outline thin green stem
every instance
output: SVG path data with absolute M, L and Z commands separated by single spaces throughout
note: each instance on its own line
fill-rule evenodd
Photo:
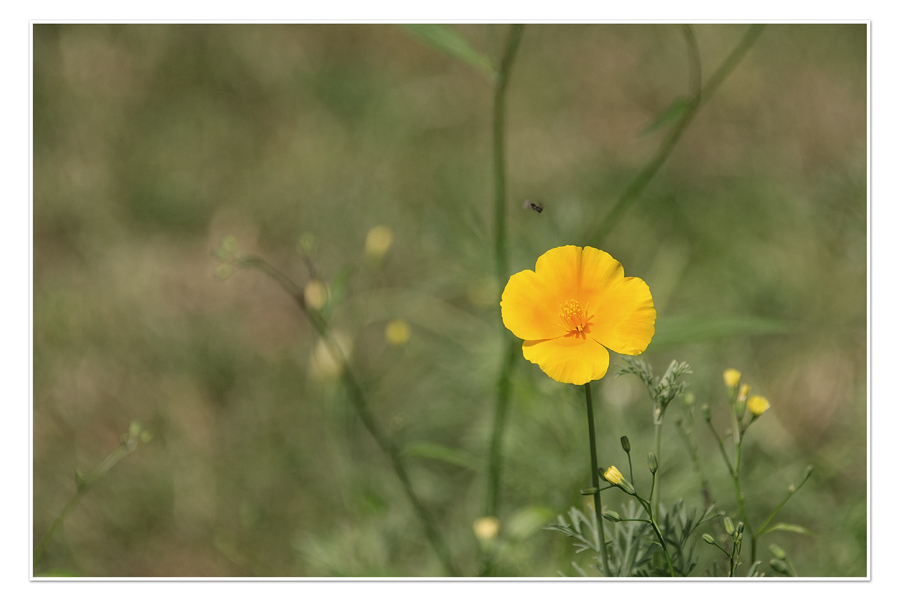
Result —
M 655 439 L 654 443 L 655 449 L 655 453 L 657 458 L 658 464 L 661 464 L 660 453 L 660 443 L 663 414 L 660 414 L 659 420 L 655 425 Z M 657 503 L 659 503 L 661 495 L 660 488 L 661 486 L 656 486 L 656 493 Z M 650 502 L 653 503 L 653 487 L 651 487 Z M 653 479 L 654 483 L 656 479 L 655 473 Z
M 704 500 L 704 506 L 708 508 L 713 505 L 713 501 L 709 483 L 704 474 L 699 455 L 699 451 L 696 445 L 691 438 L 688 430 L 678 421 L 676 425 L 680 437 L 692 460 L 700 482 L 701 494 Z M 694 423 L 692 413 L 690 415 L 690 431 L 693 432 Z
M 495 78 L 493 110 L 493 162 L 495 197 L 494 207 L 495 251 L 496 273 L 498 282 L 502 284 L 508 275 L 507 222 L 506 217 L 506 192 L 505 121 L 506 93 L 512 68 L 523 31 L 524 25 L 516 24 L 510 27 L 504 54 Z
M 740 484 L 740 475 L 741 453 L 742 445 L 740 441 L 736 448 L 736 452 L 735 467 L 733 473 L 733 478 L 738 504 L 739 513 L 744 523 L 745 530 L 750 533 L 751 541 L 751 555 L 750 564 L 752 565 L 756 559 L 756 535 L 750 523 L 745 509 L 744 498 Z
M 607 555 L 607 550 L 603 525 L 602 514 L 601 497 L 599 489 L 599 471 L 596 447 L 596 440 L 593 405 L 590 382 L 584 384 L 587 411 L 588 429 L 589 438 L 592 480 L 592 486 L 599 490 L 593 494 L 594 500 L 594 506 L 600 540 L 600 552 L 604 574 L 610 577 L 610 572 Z
M 703 87 L 695 92 L 685 113 L 663 141 L 655 154 L 630 184 L 590 238 L 590 244 L 600 248 L 609 233 L 613 230 L 626 211 L 641 194 L 667 159 L 698 110 L 712 95 L 718 87 L 736 67 L 761 34 L 764 25 L 750 25 L 744 36 Z M 696 55 L 696 41 L 691 34 L 688 40 L 689 55 L 693 66 Z M 697 67 L 692 69 L 690 76 L 692 89 L 699 76 L 699 62 Z
M 635 492 L 634 496 L 644 508 L 648 515 L 653 530 L 659 542 L 665 556 L 671 577 L 675 577 L 674 567 L 667 549 L 667 545 L 655 520 L 650 500 L 646 500 L 641 497 Z M 651 497 L 652 495 L 652 487 L 655 482 L 655 474 L 654 474 L 651 486 Z
M 341 348 L 330 334 L 327 322 L 315 311 L 306 306 L 302 289 L 287 276 L 264 260 L 254 256 L 244 256 L 239 259 L 239 264 L 244 267 L 256 269 L 267 275 L 282 287 L 292 298 L 325 343 L 334 360 L 341 365 L 341 378 L 351 403 L 366 428 L 373 437 L 378 445 L 389 458 L 394 471 L 400 481 L 404 491 L 423 527 L 426 537 L 439 559 L 446 573 L 451 576 L 456 576 L 457 572 L 452 563 L 448 547 L 428 512 L 413 488 L 399 450 L 390 437 L 386 435 L 378 424 L 368 407 L 364 392 L 349 367 L 349 363 Z
M 756 532 L 756 537 L 758 538 L 769 532 L 765 529 L 771 521 L 791 497 L 803 487 L 808 480 L 812 472 L 811 466 L 807 471 L 807 472 L 803 480 L 798 486 L 789 488 L 788 494 L 759 527 Z
M 49 542 L 71 512 L 76 506 L 82 497 L 116 464 L 136 449 L 138 444 L 138 439 L 133 435 L 129 435 L 122 444 L 110 453 L 86 478 L 77 480 L 76 485 L 76 490 L 33 551 L 33 562 L 37 563 L 44 553 Z
M 493 117 L 493 129 L 494 219 L 494 248 L 496 276 L 498 287 L 502 286 L 508 274 L 508 245 L 507 238 L 506 199 L 505 110 L 507 87 L 524 26 L 519 24 L 510 27 L 503 56 L 494 80 Z M 497 393 L 488 461 L 485 515 L 497 517 L 499 508 L 499 495 L 502 471 L 502 443 L 511 390 L 511 380 L 518 344 L 504 328 L 501 320 L 501 334 L 507 346 L 497 384 Z M 491 569 L 491 554 L 482 547 L 479 572 L 481 576 L 488 575 Z

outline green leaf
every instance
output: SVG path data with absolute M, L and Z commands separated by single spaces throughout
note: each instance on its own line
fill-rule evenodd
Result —
M 815 535 L 814 532 L 799 525 L 786 523 L 778 523 L 771 526 L 761 533 L 758 537 L 774 531 L 786 531 L 808 535 Z
M 687 113 L 691 107 L 691 103 L 690 99 L 684 98 L 678 98 L 661 114 L 649 125 L 637 135 L 643 136 L 654 132 L 674 121 L 681 119 Z
M 402 451 L 403 455 L 409 457 L 416 457 L 433 459 L 476 471 L 480 470 L 480 464 L 474 457 L 463 451 L 449 448 L 435 444 L 421 442 L 406 445 Z
M 790 324 L 783 321 L 753 316 L 729 316 L 719 317 L 704 315 L 686 315 L 658 319 L 654 336 L 649 349 L 655 351 L 666 349 L 690 343 L 714 340 L 733 336 L 784 333 L 791 330 Z
M 408 32 L 436 49 L 465 62 L 479 70 L 489 75 L 493 74 L 493 69 L 488 59 L 472 47 L 466 39 L 450 26 L 441 24 L 406 24 L 401 26 Z

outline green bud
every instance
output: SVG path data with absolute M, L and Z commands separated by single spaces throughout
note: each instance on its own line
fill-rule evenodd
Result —
M 783 560 L 786 558 L 786 554 L 783 549 L 775 544 L 771 544 L 769 547 L 771 553 L 778 559 Z
M 695 402 L 695 396 L 692 392 L 688 392 L 684 395 L 683 400 L 686 406 L 692 406 Z
M 725 516 L 724 520 L 724 524 L 727 534 L 731 536 L 734 535 L 735 529 L 733 522 L 730 517 Z
M 741 540 L 744 530 L 744 525 L 741 521 L 737 525 L 735 532 L 735 540 Z
M 129 426 L 129 436 L 136 437 L 140 435 L 141 429 L 141 424 L 137 421 L 132 421 Z
M 594 494 L 598 492 L 600 488 L 594 487 L 587 487 L 589 488 L 584 488 L 580 490 L 580 494 L 582 495 L 589 496 Z
M 779 573 L 783 575 L 790 576 L 789 571 L 786 564 L 783 560 L 777 559 L 770 559 L 770 565 L 772 569 Z
M 629 440 L 627 436 L 622 436 L 620 442 L 621 440 L 621 445 L 623 449 L 626 453 L 629 453 L 631 448 Z
M 701 407 L 701 415 L 703 419 L 707 422 L 711 422 L 711 416 L 710 409 L 708 404 L 703 404 Z
M 813 471 L 813 466 L 809 465 L 811 466 L 807 466 L 807 467 L 804 474 L 804 481 L 810 477 Z
M 652 474 L 656 474 L 658 470 L 659 466 L 658 464 L 658 460 L 654 452 L 650 451 L 648 455 L 648 463 L 649 469 Z
M 142 443 L 146 443 L 150 442 L 153 438 L 153 434 L 149 431 L 145 430 L 141 432 L 140 436 L 140 440 Z
M 621 521 L 621 517 L 617 512 L 610 510 L 604 510 L 602 516 L 606 519 L 611 522 L 617 522 Z
M 713 537 L 709 534 L 703 534 L 702 539 L 707 543 L 711 545 L 715 545 L 715 541 Z

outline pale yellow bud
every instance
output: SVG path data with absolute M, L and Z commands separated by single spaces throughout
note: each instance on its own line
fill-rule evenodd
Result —
M 328 299 L 329 291 L 326 285 L 317 280 L 312 280 L 305 286 L 304 293 L 304 299 L 307 307 L 317 311 L 322 309 L 325 305 Z
M 482 541 L 486 541 L 494 539 L 498 535 L 500 527 L 500 522 L 495 516 L 486 516 L 475 520 L 473 524 L 473 530 L 476 538 Z
M 371 258 L 376 259 L 381 258 L 389 249 L 393 242 L 393 235 L 391 229 L 386 226 L 380 225 L 372 228 L 368 233 L 365 244 L 365 254 Z
M 749 394 L 750 388 L 749 384 L 742 384 L 738 396 L 738 401 L 746 401 Z
M 400 318 L 389 322 L 385 329 L 385 338 L 391 345 L 398 346 L 402 346 L 410 339 L 411 331 L 408 323 Z
M 761 396 L 752 396 L 747 402 L 747 408 L 753 415 L 758 417 L 770 408 L 770 404 L 767 399 Z
M 737 386 L 740 380 L 741 374 L 738 370 L 732 368 L 726 369 L 723 374 L 723 378 L 726 386 L 729 388 L 733 388 Z

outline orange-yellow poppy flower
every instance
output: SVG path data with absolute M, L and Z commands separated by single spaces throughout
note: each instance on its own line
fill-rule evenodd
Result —
M 605 252 L 589 247 L 564 246 L 547 251 L 537 260 L 535 271 L 525 270 L 512 276 L 502 294 L 501 307 L 504 325 L 515 335 L 524 340 L 523 353 L 526 359 L 539 365 L 546 374 L 557 381 L 580 385 L 605 376 L 609 363 L 609 349 L 621 354 L 636 355 L 644 351 L 653 337 L 656 314 L 648 285 L 639 278 L 625 277 L 621 264 Z

